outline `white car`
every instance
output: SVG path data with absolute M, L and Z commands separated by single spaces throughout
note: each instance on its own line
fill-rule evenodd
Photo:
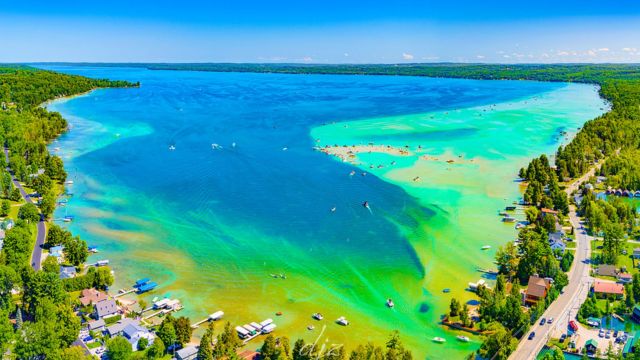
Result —
M 552 324 L 554 319 L 552 318 L 554 317 L 551 317 L 547 319 L 547 323 L 550 324 Z

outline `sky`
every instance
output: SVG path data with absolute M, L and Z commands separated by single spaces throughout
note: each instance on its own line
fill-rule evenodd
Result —
M 0 7 L 0 62 L 254 62 L 311 63 L 399 63 L 444 62 L 503 63 L 640 62 L 640 0 L 597 1 L 591 0 L 482 1 L 380 0 L 361 1 L 335 0 L 268 0 L 225 1 L 179 0 L 41 1 L 41 0 L 15 2 Z

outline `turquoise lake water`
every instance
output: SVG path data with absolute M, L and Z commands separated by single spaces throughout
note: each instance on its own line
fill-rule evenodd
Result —
M 101 251 L 91 259 L 109 259 L 118 279 L 115 288 L 130 286 L 137 278 L 150 277 L 161 285 L 145 299 L 163 295 L 181 299 L 186 308 L 180 313 L 198 320 L 217 310 L 225 310 L 226 319 L 238 325 L 271 317 L 278 323 L 277 333 L 314 341 L 325 324 L 321 342 L 352 345 L 372 340 L 381 343 L 394 328 L 420 358 L 462 358 L 479 345 L 479 338 L 467 344 L 455 343 L 455 335 L 436 324 L 452 296 L 469 299 L 465 284 L 479 279 L 475 267 L 490 267 L 494 250 L 515 235 L 514 229 L 495 220 L 496 209 L 518 197 L 519 189 L 512 177 L 529 158 L 543 152 L 552 153 L 564 139 L 559 132 L 574 133 L 583 122 L 602 112 L 604 105 L 591 85 L 505 81 L 484 81 L 401 77 L 257 74 L 156 71 L 133 68 L 45 66 L 53 70 L 95 77 L 141 81 L 141 88 L 96 90 L 90 94 L 52 103 L 47 108 L 63 113 L 72 129 L 52 145 L 65 161 L 73 194 L 66 207 L 57 209 L 56 216 L 74 215 L 76 220 L 67 226 Z M 452 172 L 451 166 L 420 162 L 418 158 L 399 158 L 397 168 L 369 169 L 369 163 L 393 161 L 389 155 L 365 155 L 357 176 L 348 176 L 355 167 L 313 150 L 319 136 L 321 142 L 421 144 L 434 156 L 461 156 L 475 163 L 460 162 Z M 352 324 L 343 328 L 332 322 L 340 316 L 348 317 Z M 310 314 L 319 311 L 325 315 L 324 324 L 314 323 Z M 429 341 L 435 335 L 450 340 L 442 346 Z M 493 107 L 494 114 L 481 119 L 477 114 Z M 383 303 L 392 297 L 397 307 L 388 310 Z M 424 180 L 418 185 L 409 180 L 418 172 Z M 486 253 L 477 250 L 486 243 L 494 247 Z M 286 274 L 287 279 L 275 279 L 269 274 Z M 441 294 L 442 287 L 451 287 L 452 294 Z M 372 212 L 361 206 L 368 200 Z M 317 330 L 305 330 L 312 322 Z

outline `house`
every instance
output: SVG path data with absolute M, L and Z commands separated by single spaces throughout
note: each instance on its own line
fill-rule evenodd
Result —
M 593 291 L 596 296 L 605 297 L 612 295 L 617 298 L 621 298 L 624 294 L 624 287 L 622 284 L 610 282 L 600 281 L 596 281 L 593 286 Z
M 195 346 L 188 346 L 176 351 L 175 355 L 176 359 L 181 360 L 190 360 L 195 359 L 197 358 L 198 348 Z
M 585 344 L 585 347 L 587 354 L 595 354 L 597 350 L 597 345 L 598 347 L 597 341 L 593 339 L 589 339 Z
M 557 218 L 558 213 L 559 212 L 551 209 L 543 208 L 542 207 L 541 212 L 542 217 L 544 217 L 548 215 L 551 215 Z
M 631 319 L 638 323 L 640 323 L 640 304 L 636 304 L 632 310 Z
M 239 359 L 246 360 L 256 360 L 260 358 L 260 353 L 255 351 L 249 350 L 245 350 L 243 351 L 238 353 L 237 355 Z
M 98 320 L 92 321 L 87 323 L 87 329 L 90 331 L 101 331 L 105 330 L 106 324 L 103 318 Z
M 633 258 L 636 259 L 640 259 L 640 248 L 634 248 L 633 253 Z
M 525 293 L 525 304 L 534 304 L 546 297 L 548 289 L 550 288 L 551 284 L 550 280 L 541 278 L 537 276 L 531 275 L 528 281 L 527 289 Z
M 95 304 L 108 298 L 108 296 L 104 293 L 95 289 L 85 289 L 81 291 L 81 295 L 79 299 L 80 303 L 84 306 L 89 306 L 87 305 Z
M 95 310 L 94 314 L 97 319 L 101 319 L 107 317 L 115 316 L 118 312 L 118 308 L 115 300 L 111 299 L 107 299 L 98 302 L 93 306 L 95 306 Z
M 155 335 L 150 331 L 146 328 L 141 326 L 138 322 L 134 321 L 129 323 L 124 327 L 122 331 L 122 335 L 128 340 L 131 345 L 133 350 L 137 350 L 140 339 L 145 338 L 147 339 L 149 345 L 151 345 L 155 339 Z M 197 350 L 196 348 L 195 354 L 197 354 Z
M 4 230 L 8 230 L 12 229 L 15 225 L 14 221 L 11 219 L 6 219 L 0 224 L 0 228 L 1 228 Z
M 134 319 L 128 318 L 123 318 L 114 324 L 108 327 L 107 328 L 107 332 L 110 337 L 119 336 L 117 335 L 122 335 L 124 328 L 131 323 L 139 324 L 139 321 Z
M 550 243 L 550 248 L 554 251 L 558 250 L 563 253 L 565 252 L 566 248 L 566 244 L 562 241 L 558 241 Z
M 549 234 L 548 237 L 549 244 L 552 250 L 559 250 L 563 252 L 564 252 L 566 248 L 566 243 L 565 245 L 563 238 L 564 238 L 564 234 L 561 230 Z
M 76 268 L 73 266 L 61 266 L 60 269 L 60 273 L 59 275 L 60 279 L 65 279 L 72 278 L 76 276 Z
M 57 258 L 58 262 L 58 263 L 62 263 L 63 259 L 63 251 L 64 247 L 60 245 L 59 246 L 55 246 L 50 248 L 49 251 L 49 255 L 47 256 L 52 256 Z
M 629 283 L 631 283 L 633 278 L 631 274 L 625 272 L 621 272 L 617 274 L 617 277 L 618 281 L 624 284 Z
M 615 266 L 611 265 L 603 264 L 604 265 L 599 265 L 595 272 L 596 272 L 597 275 L 602 276 L 616 277 L 617 279 L 617 274 L 618 272 Z
M 594 188 L 593 184 L 589 183 L 588 182 L 585 186 L 585 189 L 592 191 Z

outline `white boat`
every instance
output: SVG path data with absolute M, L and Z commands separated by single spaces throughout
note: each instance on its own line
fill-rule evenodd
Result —
M 458 336 L 457 335 L 457 339 L 462 342 L 468 342 L 471 340 L 467 337 L 462 335 Z
M 349 321 L 343 316 L 339 318 L 335 321 L 340 325 L 345 326 L 349 325 Z
M 308 328 L 307 329 L 311 331 L 312 329 L 313 331 L 315 327 L 313 326 L 315 325 L 310 325 L 306 327 Z
M 73 180 L 70 180 L 66 181 L 66 184 L 71 185 L 75 184 L 74 183 L 74 181 Z
M 170 145 L 169 148 L 169 150 L 175 150 L 176 149 L 174 145 Z
M 491 248 L 491 247 L 490 245 L 486 245 L 481 248 L 483 250 L 487 250 Z
M 321 320 L 323 319 L 323 315 L 320 313 L 314 313 L 312 316 L 313 318 L 317 320 Z
M 390 299 L 387 299 L 386 303 L 387 307 L 392 308 L 394 307 L 394 303 L 393 303 L 392 299 L 388 298 Z
M 443 338 L 439 337 L 435 337 L 431 340 L 434 342 L 439 343 L 443 343 L 447 341 Z

